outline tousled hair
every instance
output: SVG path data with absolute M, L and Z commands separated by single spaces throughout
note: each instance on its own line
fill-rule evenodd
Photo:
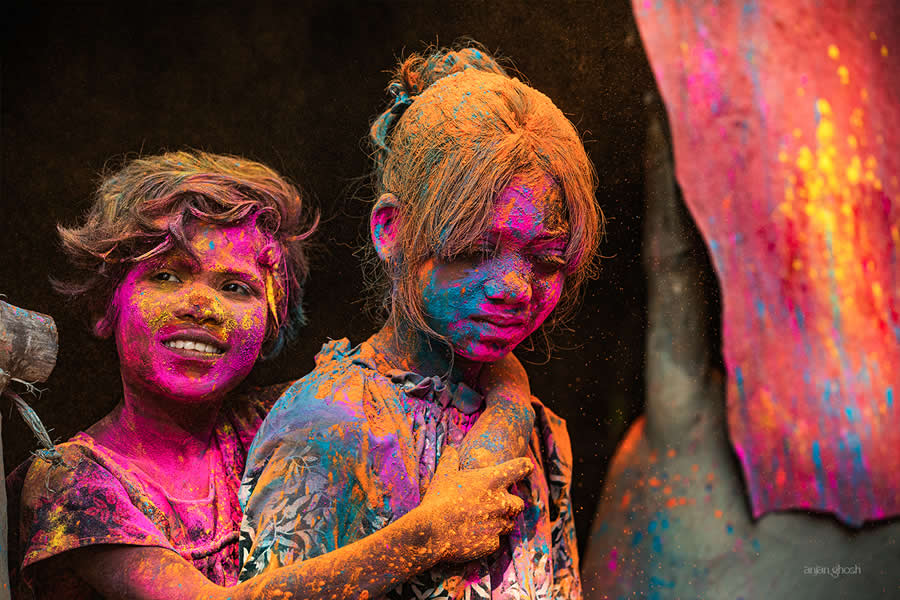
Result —
M 440 337 L 427 325 L 415 274 L 431 256 L 446 260 L 465 252 L 491 226 L 493 201 L 517 176 L 532 181 L 549 176 L 561 191 L 571 236 L 565 254 L 566 290 L 557 315 L 568 315 L 583 281 L 595 273 L 594 259 L 605 221 L 595 199 L 597 176 L 576 129 L 547 96 L 508 74 L 500 64 L 480 47 L 470 45 L 453 49 L 431 49 L 424 54 L 413 54 L 401 62 L 387 87 L 394 101 L 373 123 L 369 134 L 374 164 L 373 183 L 375 194 L 391 193 L 399 200 L 400 223 L 397 233 L 396 257 L 390 261 L 369 260 L 380 265 L 371 282 L 375 292 L 383 299 L 386 312 L 433 336 Z
M 134 159 L 104 177 L 81 224 L 73 227 L 57 226 L 63 249 L 78 273 L 76 277 L 52 283 L 58 291 L 83 302 L 93 316 L 108 314 L 115 290 L 131 266 L 177 248 L 191 252 L 185 226 L 194 220 L 217 226 L 236 225 L 251 222 L 275 244 L 269 250 L 275 255 L 267 261 L 274 289 L 266 289 L 269 308 L 265 353 L 269 356 L 276 354 L 304 321 L 302 310 L 302 285 L 308 273 L 306 241 L 316 227 L 318 220 L 305 205 L 297 188 L 266 165 L 240 157 L 199 152 L 180 151 Z

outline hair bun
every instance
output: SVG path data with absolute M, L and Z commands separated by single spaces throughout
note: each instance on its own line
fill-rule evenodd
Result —
M 469 68 L 504 75 L 508 74 L 490 54 L 476 46 L 468 46 L 463 48 L 453 49 L 444 48 L 424 54 L 413 54 L 403 61 L 396 72 L 392 82 L 401 82 L 409 95 L 418 95 L 435 82 L 445 77 Z
M 454 48 L 430 48 L 421 53 L 414 53 L 403 60 L 394 72 L 387 89 L 392 98 L 391 106 L 380 115 L 373 123 L 370 130 L 370 139 L 378 152 L 388 151 L 387 141 L 394 126 L 416 97 L 436 82 L 446 77 L 470 68 L 501 75 L 508 76 L 506 72 L 494 58 L 474 42 L 469 42 L 466 46 Z

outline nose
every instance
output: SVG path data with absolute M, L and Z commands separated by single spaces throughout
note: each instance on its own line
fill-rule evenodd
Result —
M 194 285 L 185 295 L 183 302 L 176 315 L 181 318 L 185 318 L 194 320 L 199 323 L 207 322 L 220 323 L 224 321 L 224 310 L 215 291 L 204 285 Z
M 532 294 L 532 287 L 528 273 L 516 268 L 510 268 L 506 270 L 498 270 L 486 281 L 484 287 L 487 298 L 494 301 L 509 304 L 525 304 L 530 301 Z

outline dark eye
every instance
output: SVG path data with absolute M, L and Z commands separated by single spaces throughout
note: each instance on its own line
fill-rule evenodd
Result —
M 539 271 L 546 274 L 549 274 L 557 272 L 564 268 L 566 264 L 565 258 L 561 254 L 553 253 L 548 253 L 544 254 L 532 255 L 532 262 Z
M 181 280 L 173 273 L 169 271 L 161 271 L 152 275 L 152 279 L 155 281 L 166 282 L 181 282 Z
M 461 257 L 475 262 L 482 262 L 494 254 L 496 250 L 495 246 L 485 241 L 484 243 L 480 243 L 470 248 L 461 255 Z
M 248 296 L 252 295 L 252 291 L 249 286 L 240 282 L 232 281 L 223 285 L 222 290 L 226 292 L 239 294 L 240 295 Z

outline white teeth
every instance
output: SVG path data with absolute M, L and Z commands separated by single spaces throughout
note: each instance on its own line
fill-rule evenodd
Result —
M 223 351 L 211 345 L 202 342 L 189 340 L 171 340 L 164 342 L 165 346 L 176 349 L 180 349 L 191 350 L 197 352 L 211 354 L 221 354 Z

